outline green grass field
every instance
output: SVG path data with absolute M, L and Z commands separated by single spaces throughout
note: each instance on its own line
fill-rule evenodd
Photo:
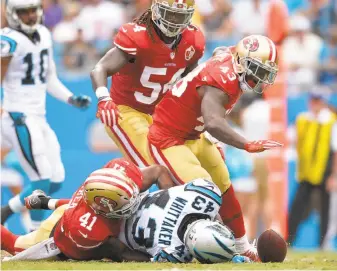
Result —
M 247 264 L 221 264 L 205 265 L 197 263 L 184 264 L 152 263 L 117 263 L 92 261 L 88 262 L 76 262 L 72 261 L 62 262 L 49 261 L 29 262 L 3 262 L 1 268 L 3 270 L 154 270 L 173 269 L 176 271 L 179 269 L 190 270 L 242 270 L 280 270 L 284 269 L 291 270 L 302 270 L 306 269 L 311 270 L 337 270 L 337 253 L 315 252 L 289 252 L 287 257 L 284 263 L 271 263 L 265 264 L 261 263 Z

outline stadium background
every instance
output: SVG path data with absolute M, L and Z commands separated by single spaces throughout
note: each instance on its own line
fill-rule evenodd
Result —
M 95 131 L 99 122 L 95 119 L 96 99 L 92 90 L 89 73 L 94 64 L 104 52 L 112 46 L 113 37 L 120 24 L 131 20 L 134 15 L 139 14 L 148 6 L 150 1 L 144 0 L 135 1 L 127 0 L 122 1 L 88 0 L 84 1 L 54 0 L 44 0 L 45 17 L 44 22 L 53 32 L 55 41 L 54 52 L 59 74 L 65 85 L 76 94 L 83 93 L 92 97 L 93 103 L 89 109 L 83 112 L 62 103 L 49 96 L 47 100 L 47 117 L 51 127 L 55 130 L 62 148 L 62 157 L 66 171 L 66 179 L 62 189 L 54 197 L 69 197 L 72 193 L 91 171 L 103 165 L 107 160 L 121 156 L 119 152 L 98 153 L 92 150 Z M 194 19 L 196 23 L 202 26 L 207 38 L 205 55 L 202 61 L 208 58 L 216 46 L 223 45 L 232 45 L 244 34 L 239 31 L 254 31 L 255 26 L 260 33 L 262 26 L 250 22 L 248 14 L 239 11 L 249 10 L 253 2 L 260 2 L 260 16 L 264 16 L 264 11 L 271 2 L 278 3 L 283 1 L 225 0 L 201 0 L 197 2 L 199 9 Z M 336 20 L 337 0 L 286 0 L 287 14 L 287 22 L 291 26 L 291 19 L 299 13 L 303 13 L 310 21 L 311 27 L 310 32 L 317 34 L 322 42 L 322 47 L 318 62 L 321 66 L 330 58 L 337 59 L 337 47 L 332 55 L 327 55 L 327 50 L 330 34 L 328 30 Z M 308 84 L 286 81 L 287 85 L 284 90 L 278 93 L 277 99 L 287 99 L 282 112 L 287 130 L 291 132 L 296 116 L 307 109 L 308 92 L 312 90 L 312 86 L 319 89 L 327 94 L 327 99 L 333 104 L 337 106 L 337 84 L 336 73 L 324 77 L 317 68 L 317 80 Z M 296 162 L 290 143 L 285 150 L 284 157 L 287 164 L 282 168 L 281 183 L 270 182 L 270 192 L 283 196 L 278 203 L 279 211 L 278 215 L 286 217 L 287 207 L 292 200 L 296 189 L 295 170 Z M 318 248 L 318 219 L 315 211 L 306 222 L 302 224 L 294 247 L 309 249 Z M 8 223 L 9 228 L 16 233 L 22 233 L 23 230 L 17 215 L 12 217 Z M 7 165 L 20 169 L 14 154 L 10 154 L 7 158 Z M 7 202 L 9 194 L 5 187 L 2 191 L 2 204 Z M 276 90 L 285 87 L 279 81 Z M 283 135 L 288 134 L 282 129 L 278 132 Z M 242 30 L 249 24 L 253 25 L 247 30 Z M 281 77 L 285 80 L 287 73 L 282 73 Z M 279 193 L 280 186 L 286 193 Z M 235 26 L 235 19 L 241 26 Z M 283 137 L 283 141 L 287 141 L 287 137 Z

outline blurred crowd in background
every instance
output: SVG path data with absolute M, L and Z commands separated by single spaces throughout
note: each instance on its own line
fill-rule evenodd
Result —
M 54 41 L 54 53 L 59 73 L 66 78 L 88 77 L 90 71 L 98 60 L 113 46 L 114 37 L 121 25 L 142 14 L 151 4 L 151 0 L 43 0 L 44 14 L 44 24 L 51 30 Z M 287 33 L 276 41 L 277 45 L 282 49 L 280 58 L 284 66 L 282 78 L 286 80 L 288 95 L 299 95 L 305 92 L 317 91 L 329 95 L 333 92 L 337 93 L 337 0 L 284 0 L 287 17 Z M 233 45 L 245 35 L 254 34 L 267 34 L 267 14 L 271 0 L 196 0 L 196 11 L 193 18 L 193 23 L 199 26 L 203 31 L 206 37 L 206 49 L 202 62 L 210 57 L 217 46 L 226 46 Z M 224 147 L 228 158 L 227 162 L 233 183 L 244 212 L 246 216 L 248 232 L 251 239 L 256 238 L 260 223 L 268 227 L 272 226 L 271 217 L 273 202 L 268 196 L 268 172 L 265 155 L 252 156 L 234 148 Z M 251 140 L 259 139 L 268 137 L 270 104 L 263 100 L 261 96 L 252 96 L 246 95 L 230 116 L 230 120 L 235 128 Z M 91 125 L 89 136 L 89 145 L 94 152 L 116 151 L 116 147 L 112 146 L 111 139 L 107 137 L 101 124 L 97 121 Z M 292 114 L 299 114 L 298 110 L 288 116 L 288 123 L 294 123 L 295 118 L 291 119 Z
M 66 70 L 86 73 L 90 71 L 96 61 L 112 46 L 115 33 L 122 24 L 130 21 L 151 6 L 151 0 L 44 0 L 44 24 L 52 31 L 55 42 L 55 56 L 59 59 L 58 63 Z M 284 48 L 284 60 L 287 65 L 292 76 L 287 77 L 292 85 L 310 85 L 320 83 L 332 85 L 337 83 L 336 75 L 337 71 L 337 28 L 336 21 L 337 5 L 336 0 L 286 0 L 289 16 L 289 35 L 282 40 Z M 266 34 L 266 16 L 270 0 L 196 0 L 196 11 L 192 22 L 201 27 L 206 36 L 207 40 L 205 59 L 210 56 L 214 48 L 220 45 L 230 45 L 236 43 L 242 36 L 250 34 Z

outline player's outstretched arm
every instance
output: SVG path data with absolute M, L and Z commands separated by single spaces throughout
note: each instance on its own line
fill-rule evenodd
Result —
M 12 58 L 12 56 L 7 56 L 5 57 L 1 57 L 1 85 L 3 81 L 8 69 L 9 64 Z
M 209 86 L 202 86 L 199 91 L 203 93 L 201 108 L 202 115 L 204 120 L 205 128 L 211 135 L 220 141 L 224 143 L 235 147 L 240 149 L 244 149 L 247 142 L 247 140 L 243 137 L 234 131 L 228 123 L 225 118 L 226 114 L 226 110 L 224 106 L 230 101 L 228 95 L 221 90 L 217 88 Z
M 57 75 L 55 62 L 54 61 L 53 56 L 51 53 L 49 56 L 49 66 L 47 76 L 47 91 L 53 96 L 59 100 L 72 105 L 79 108 L 85 109 L 90 106 L 91 100 L 89 96 L 83 95 L 76 96 L 66 87 L 63 84 L 59 79 Z
M 153 165 L 146 168 L 142 169 L 141 169 L 143 176 L 143 182 L 142 191 L 146 191 L 150 188 L 152 184 L 157 184 L 160 190 L 161 189 L 168 189 L 171 187 L 175 186 L 175 185 L 167 168 L 163 166 L 159 165 Z
M 42 191 L 36 190 L 31 194 L 31 195 L 25 198 L 25 204 L 26 208 L 30 210 L 33 209 L 37 209 L 54 210 L 57 208 L 70 202 L 70 199 L 50 199 L 52 198 L 46 196 Z
M 203 95 L 201 109 L 204 120 L 205 125 L 205 129 L 214 137 L 220 141 L 224 143 L 246 151 L 251 153 L 260 152 L 274 148 L 280 147 L 284 146 L 280 143 L 275 141 L 269 140 L 261 140 L 248 142 L 246 139 L 234 131 L 230 126 L 225 119 L 226 112 L 225 105 L 229 102 L 229 97 L 224 92 L 219 89 L 209 86 L 203 86 L 199 89 Z
M 129 248 L 125 245 L 118 239 L 116 238 L 110 237 L 104 244 L 100 246 L 99 251 L 100 256 L 103 256 L 103 258 L 108 258 L 116 262 L 120 262 L 125 261 L 129 262 L 133 261 L 136 262 L 149 262 L 151 258 L 147 255 L 143 253 Z

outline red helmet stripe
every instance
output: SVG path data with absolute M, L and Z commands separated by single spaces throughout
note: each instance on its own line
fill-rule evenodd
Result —
M 105 176 L 109 177 L 114 178 L 121 181 L 127 186 L 131 189 L 133 189 L 132 185 L 131 185 L 122 178 L 116 175 L 108 169 L 103 169 L 105 168 L 98 170 L 97 170 L 90 174 L 90 176 Z M 121 174 L 123 174 L 122 172 Z
M 275 62 L 277 55 L 277 53 L 275 45 L 268 37 L 267 39 L 269 46 L 269 60 L 273 62 Z
M 130 198 L 132 195 L 132 193 L 127 189 L 123 186 L 118 183 L 117 183 L 112 180 L 106 181 L 108 180 L 103 180 L 99 178 L 95 179 L 94 178 L 90 180 L 89 181 L 89 177 L 86 182 L 88 185 L 88 183 L 92 183 L 97 182 L 104 183 L 108 184 L 113 185 L 127 193 Z

